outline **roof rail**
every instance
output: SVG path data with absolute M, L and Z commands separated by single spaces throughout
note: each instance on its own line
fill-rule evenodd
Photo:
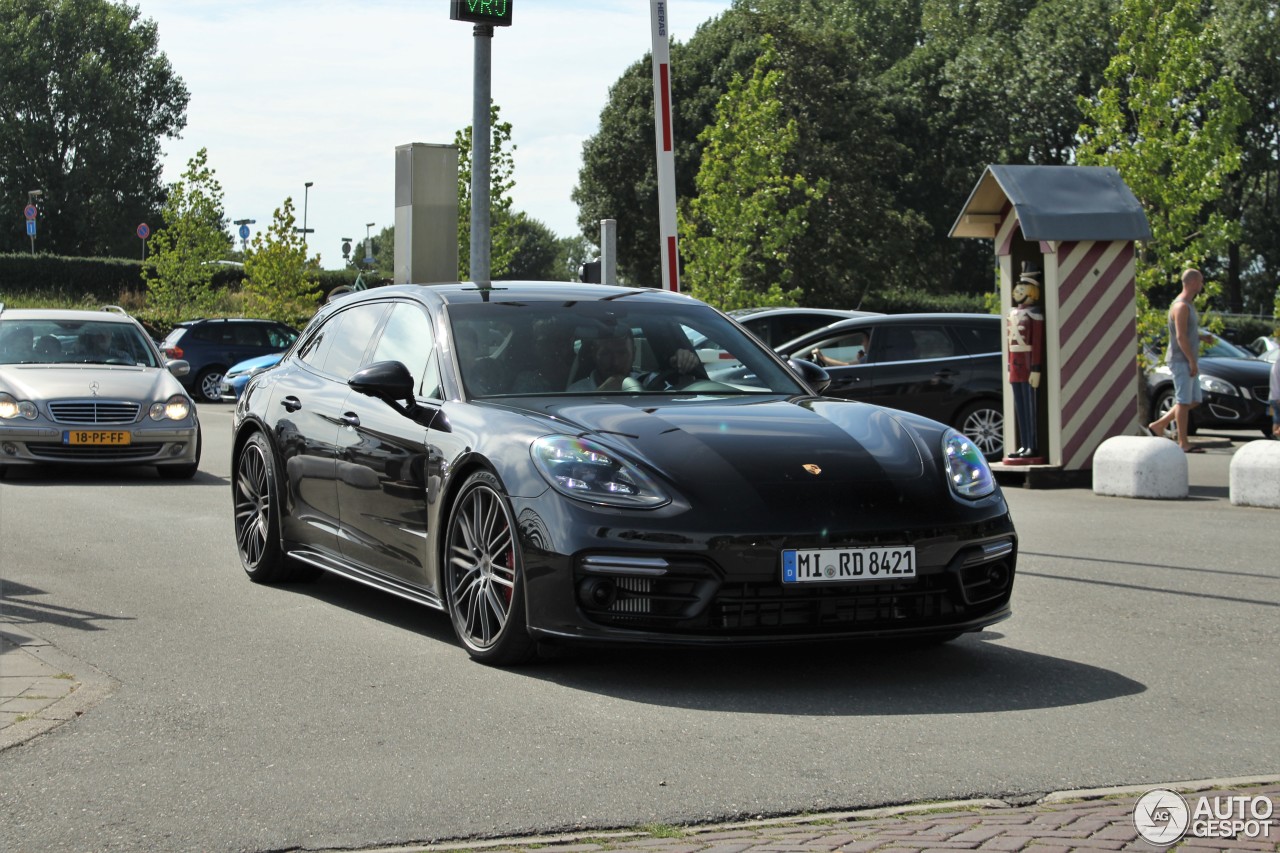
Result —
M 119 305 L 105 305 L 101 306 L 100 310 L 119 314 L 125 316 L 129 316 L 127 311 Z

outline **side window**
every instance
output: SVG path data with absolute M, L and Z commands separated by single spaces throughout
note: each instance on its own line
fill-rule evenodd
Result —
M 194 340 L 208 342 L 218 342 L 221 338 L 221 332 L 220 328 L 226 324 L 206 323 L 191 328 L 188 333 Z
M 242 346 L 263 347 L 266 343 L 264 329 L 259 324 L 237 323 L 231 324 L 232 341 L 235 345 Z
M 434 345 L 434 337 L 429 317 L 423 309 L 413 303 L 398 303 L 393 306 L 391 315 L 368 362 L 398 361 L 404 364 L 413 376 L 415 388 L 423 394 L 424 369 Z
M 792 354 L 795 357 L 808 360 L 813 358 L 813 349 L 819 349 L 826 366 L 844 366 L 861 364 L 865 361 L 870 333 L 865 330 L 857 330 L 832 336 Z
M 333 333 L 337 327 L 337 319 L 342 315 L 335 315 L 327 320 L 323 325 L 313 331 L 308 339 L 304 341 L 297 354 L 298 359 L 316 369 L 320 369 L 334 337 Z
M 267 331 L 267 336 L 270 346 L 283 350 L 288 348 L 297 338 L 297 333 L 285 326 L 271 326 Z
M 962 344 L 970 355 L 976 355 L 1000 352 L 1002 328 L 1000 323 L 981 323 L 972 325 L 966 324 L 956 326 L 954 330 L 960 339 Z
M 921 359 L 949 358 L 956 355 L 955 344 L 943 328 L 935 326 L 915 328 L 913 334 L 917 356 Z
M 367 303 L 354 306 L 338 314 L 326 325 L 337 327 L 328 335 L 331 337 L 321 370 L 345 380 L 365 363 L 363 358 L 372 337 L 388 307 L 387 303 Z

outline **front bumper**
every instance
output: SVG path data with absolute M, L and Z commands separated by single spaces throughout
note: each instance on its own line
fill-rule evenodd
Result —
M 134 425 L 105 427 L 45 426 L 20 427 L 9 425 L 0 426 L 0 466 L 54 464 L 91 465 L 112 465 L 193 464 L 198 461 L 198 425 L 193 421 L 189 424 L 155 427 Z M 68 435 L 78 430 L 128 434 L 128 443 L 71 444 Z

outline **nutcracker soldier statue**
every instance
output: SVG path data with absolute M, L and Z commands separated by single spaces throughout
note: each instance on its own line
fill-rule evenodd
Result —
M 1008 368 L 1016 415 L 1017 439 L 1014 450 L 1006 455 L 1004 461 L 1009 464 L 1037 464 L 1046 461 L 1041 455 L 1037 432 L 1038 415 L 1036 401 L 1036 391 L 1041 381 L 1044 346 L 1044 316 L 1039 304 L 1041 293 L 1039 279 L 1040 271 L 1024 264 L 1023 272 L 1012 291 L 1013 307 L 1008 316 L 1007 326 L 1008 346 Z

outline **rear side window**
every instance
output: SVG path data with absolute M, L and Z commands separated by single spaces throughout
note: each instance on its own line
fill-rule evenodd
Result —
M 1001 323 L 997 322 L 967 323 L 956 325 L 953 330 L 969 355 L 976 355 L 1001 352 Z
M 282 350 L 287 349 L 296 340 L 298 333 L 288 327 L 281 325 L 273 325 L 266 329 L 267 338 L 270 346 Z

